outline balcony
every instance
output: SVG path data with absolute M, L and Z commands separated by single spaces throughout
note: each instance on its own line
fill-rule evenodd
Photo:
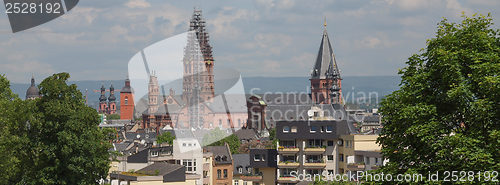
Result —
M 306 153 L 324 153 L 326 149 L 326 148 L 319 146 L 309 146 L 305 148 L 304 151 Z
M 278 182 L 281 183 L 293 183 L 298 181 L 299 180 L 295 177 L 291 176 L 281 176 L 279 177 L 278 178 Z
M 255 174 L 245 174 L 239 177 L 243 180 L 246 181 L 252 181 L 257 182 L 262 181 L 262 173 L 259 173 Z
M 283 154 L 294 154 L 298 152 L 299 152 L 299 148 L 298 148 L 294 146 L 280 146 L 278 149 L 278 153 Z
M 364 163 L 348 163 L 350 164 L 346 164 L 348 165 L 346 166 L 349 171 L 361 171 L 365 170 L 365 166 L 366 167 Z
M 304 162 L 304 167 L 307 168 L 324 168 L 326 165 L 325 161 L 321 159 L 319 160 L 306 160 L 305 164 Z
M 278 167 L 281 168 L 297 168 L 299 165 L 300 164 L 296 161 L 281 161 L 278 163 Z

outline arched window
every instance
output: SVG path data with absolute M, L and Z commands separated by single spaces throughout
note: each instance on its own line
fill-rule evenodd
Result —
M 125 100 L 124 101 L 125 105 L 128 105 L 128 98 L 129 97 L 125 96 Z

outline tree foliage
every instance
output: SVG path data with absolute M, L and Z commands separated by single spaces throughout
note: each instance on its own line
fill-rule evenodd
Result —
M 118 114 L 107 114 L 106 117 L 107 120 L 119 120 L 120 119 L 120 115 Z
M 173 145 L 173 141 L 175 140 L 175 136 L 170 132 L 164 132 L 164 133 L 158 136 L 157 136 L 156 140 L 158 144 L 166 143 L 170 145 Z
M 9 137 L 6 142 L 0 142 L 0 155 L 8 158 L 14 169 L 6 174 L 2 172 L 2 177 L 0 184 L 95 184 L 102 178 L 106 178 L 109 167 L 109 155 L 108 150 L 111 146 L 107 140 L 108 133 L 98 127 L 99 121 L 97 112 L 84 104 L 81 92 L 77 90 L 76 85 L 67 85 L 66 82 L 69 77 L 68 73 L 60 73 L 47 78 L 39 85 L 42 98 L 23 101 L 17 98 L 3 98 L 3 94 L 9 94 L 10 89 L 5 84 L 5 79 L 0 78 L 0 93 L 2 97 L 0 101 L 0 109 L 8 109 L 1 113 L 0 117 L 2 128 L 2 137 Z M 4 179 L 9 183 L 1 183 Z
M 383 116 L 384 128 L 378 140 L 382 147 L 383 156 L 391 161 L 380 170 L 387 172 L 396 173 L 404 173 L 410 171 L 426 174 L 432 172 L 449 170 L 478 171 L 496 170 L 500 169 L 500 128 L 500 33 L 498 29 L 493 29 L 491 16 L 475 16 L 471 17 L 463 16 L 462 23 L 450 23 L 445 19 L 439 23 L 436 37 L 427 41 L 427 46 L 421 52 L 410 57 L 406 63 L 406 67 L 399 72 L 402 79 L 399 89 L 386 97 L 379 110 Z

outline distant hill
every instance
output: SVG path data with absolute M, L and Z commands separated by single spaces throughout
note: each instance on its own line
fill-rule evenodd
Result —
M 349 104 L 353 97 L 358 98 L 362 97 L 362 93 L 368 94 L 369 93 L 377 93 L 379 99 L 395 90 L 397 91 L 400 80 L 399 76 L 354 76 L 350 77 L 344 77 L 342 81 L 342 88 L 344 97 Z M 279 93 L 294 92 L 308 92 L 310 83 L 307 77 L 243 77 L 242 81 L 244 85 L 246 93 L 251 93 L 252 91 L 259 94 L 267 92 Z M 99 92 L 95 92 L 92 90 L 99 90 L 102 84 L 108 89 L 112 83 L 116 90 L 120 90 L 124 85 L 124 80 L 113 80 L 111 81 L 72 81 L 68 83 L 72 84 L 73 83 L 77 85 L 79 90 L 85 95 L 85 90 L 88 89 L 88 96 L 89 106 L 96 108 L 98 107 Z M 22 84 L 14 83 L 10 85 L 14 93 L 18 94 L 21 99 L 25 97 L 26 90 L 29 86 L 29 84 Z M 175 88 L 176 92 L 180 92 L 178 83 Z

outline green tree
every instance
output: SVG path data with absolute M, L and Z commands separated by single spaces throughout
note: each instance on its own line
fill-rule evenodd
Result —
M 23 101 L 16 98 L 3 98 L 0 102 L 0 109 L 8 109 L 1 115 L 2 128 L 2 137 L 9 136 L 8 143 L 0 142 L 0 155 L 4 156 L 6 146 L 11 154 L 7 156 L 13 166 L 13 171 L 1 175 L 6 175 L 9 182 L 4 184 L 96 184 L 102 178 L 106 177 L 109 169 L 110 157 L 108 150 L 111 146 L 108 141 L 109 137 L 108 130 L 102 130 L 98 127 L 99 121 L 97 111 L 85 105 L 81 92 L 77 90 L 76 85 L 66 85 L 69 74 L 65 73 L 60 73 L 47 78 L 39 85 L 42 98 Z M 0 82 L 0 95 L 9 94 L 3 78 Z M 3 103 L 7 103 L 7 108 Z M 4 118 L 3 114 L 7 114 Z
M 12 134 L 15 133 L 19 133 L 19 130 L 22 130 L 24 126 L 19 124 L 14 124 L 20 117 L 24 111 L 23 109 L 22 102 L 10 89 L 10 82 L 2 75 L 0 75 L 0 158 L 3 160 L 0 160 L 0 184 L 14 184 L 20 177 L 22 167 L 21 166 L 21 158 L 20 157 L 23 152 L 20 147 L 27 140 L 20 134 Z
M 175 140 L 175 136 L 173 136 L 171 132 L 164 132 L 163 134 L 159 135 L 156 139 L 156 140 L 158 144 L 167 143 L 170 145 L 173 145 L 173 141 Z
M 232 134 L 228 136 L 209 145 L 210 146 L 224 146 L 225 143 L 228 143 L 229 147 L 230 150 L 232 154 L 237 154 L 239 153 L 239 149 L 241 144 L 238 138 L 235 134 Z
M 387 96 L 381 103 L 380 112 L 383 116 L 384 128 L 378 140 L 382 147 L 383 156 L 389 159 L 389 163 L 380 169 L 386 173 L 398 173 L 413 172 L 425 174 L 429 171 L 433 172 L 446 170 L 483 171 L 500 169 L 500 128 L 500 37 L 499 30 L 491 28 L 492 24 L 491 16 L 475 16 L 469 17 L 463 16 L 463 21 L 459 23 L 450 23 L 445 19 L 439 23 L 436 37 L 428 40 L 425 49 L 409 58 L 404 69 L 400 70 L 401 80 L 400 89 Z
M 120 115 L 118 114 L 107 114 L 106 117 L 107 120 L 119 120 L 120 119 Z

